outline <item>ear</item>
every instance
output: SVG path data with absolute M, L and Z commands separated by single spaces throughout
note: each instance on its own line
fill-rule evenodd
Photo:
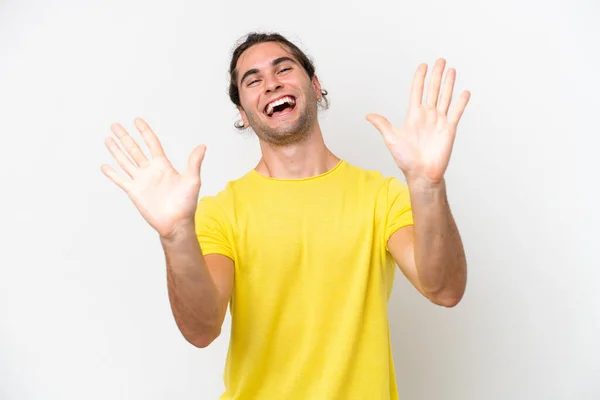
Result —
M 244 123 L 244 128 L 248 128 L 249 126 L 249 122 L 247 116 L 245 112 L 241 106 L 238 106 L 237 108 L 240 114 L 241 118 Z
M 322 92 L 321 85 L 318 78 L 316 74 L 313 77 L 312 81 L 312 85 L 315 92 L 315 95 L 317 99 L 321 99 L 322 97 Z

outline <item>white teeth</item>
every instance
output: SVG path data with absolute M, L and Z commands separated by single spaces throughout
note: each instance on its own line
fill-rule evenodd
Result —
M 282 98 L 268 104 L 266 108 L 266 112 L 269 117 L 273 114 L 273 108 L 279 105 L 286 103 L 293 105 L 295 104 L 295 100 L 291 97 L 287 96 Z

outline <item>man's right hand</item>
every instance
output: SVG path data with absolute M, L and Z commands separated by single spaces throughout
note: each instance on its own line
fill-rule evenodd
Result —
M 183 175 L 178 173 L 167 158 L 157 137 L 144 120 L 137 118 L 134 123 L 142 136 L 152 156 L 149 160 L 139 146 L 120 124 L 112 124 L 111 129 L 126 150 L 130 157 L 123 152 L 112 137 L 106 139 L 105 144 L 119 165 L 131 179 L 119 174 L 111 167 L 105 164 L 101 167 L 102 172 L 118 186 L 127 193 L 144 218 L 159 234 L 163 238 L 169 239 L 179 230 L 193 225 L 201 183 L 200 174 L 200 169 L 206 150 L 206 145 L 200 145 L 190 154 L 187 169 Z

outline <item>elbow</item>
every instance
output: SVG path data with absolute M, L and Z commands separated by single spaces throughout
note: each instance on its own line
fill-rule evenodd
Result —
M 437 305 L 448 308 L 452 308 L 456 306 L 460 303 L 462 299 L 464 294 L 464 289 L 458 293 L 454 292 L 443 292 L 435 294 L 432 294 L 428 297 L 431 302 Z
M 432 302 L 437 305 L 447 308 L 452 308 L 456 306 L 460 303 L 461 299 L 461 297 L 447 297 L 445 298 L 437 298 L 431 299 Z
M 198 348 L 206 348 L 212 343 L 219 337 L 221 332 L 220 328 L 217 330 L 200 334 L 194 335 L 184 335 L 184 337 L 189 343 Z
M 434 290 L 427 291 L 429 300 L 433 303 L 440 306 L 448 308 L 452 308 L 456 306 L 461 302 L 466 290 L 466 274 L 462 274 L 455 279 L 451 284 L 447 284 Z
M 212 340 L 214 339 L 201 337 L 201 338 L 196 339 L 192 340 L 188 340 L 188 342 L 194 346 L 194 347 L 202 349 L 207 347 L 214 341 Z
M 449 290 L 434 292 L 430 292 L 427 298 L 433 303 L 439 306 L 447 308 L 452 308 L 458 305 L 461 301 L 464 295 L 464 288 L 461 290 Z

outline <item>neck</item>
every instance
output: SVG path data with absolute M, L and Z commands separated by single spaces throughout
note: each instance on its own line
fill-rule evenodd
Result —
M 325 145 L 319 126 L 300 142 L 282 146 L 272 145 L 260 139 L 260 143 L 262 155 L 261 159 L 255 168 L 256 172 L 268 177 L 282 179 L 299 179 L 306 178 L 322 174 L 332 169 L 340 160 Z

